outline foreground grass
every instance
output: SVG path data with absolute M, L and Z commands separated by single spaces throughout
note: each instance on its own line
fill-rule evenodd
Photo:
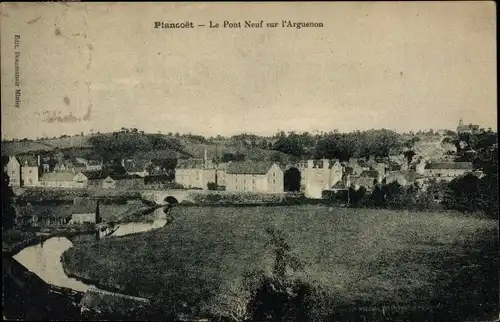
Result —
M 213 312 L 214 307 L 220 305 L 221 297 L 239 283 L 246 274 L 258 271 L 270 272 L 273 260 L 266 228 L 282 229 L 294 255 L 304 263 L 304 269 L 294 274 L 304 280 L 323 286 L 331 298 L 336 312 L 350 312 L 374 308 L 393 307 L 397 315 L 404 310 L 416 311 L 415 302 L 427 312 L 434 307 L 446 307 L 445 317 L 450 320 L 463 318 L 465 313 L 451 316 L 466 306 L 481 308 L 476 311 L 468 310 L 471 317 L 485 316 L 497 309 L 498 295 L 497 256 L 498 221 L 461 216 L 449 213 L 418 213 L 363 209 L 343 209 L 320 206 L 294 206 L 290 207 L 263 207 L 233 208 L 223 207 L 189 208 L 176 207 L 172 210 L 173 222 L 163 229 L 138 235 L 107 239 L 99 242 L 77 245 L 63 254 L 63 264 L 70 273 L 131 294 L 151 298 L 160 298 L 167 305 L 186 305 L 200 308 L 199 312 Z

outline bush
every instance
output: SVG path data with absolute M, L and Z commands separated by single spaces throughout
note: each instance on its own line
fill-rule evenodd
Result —
M 243 193 L 219 192 L 196 193 L 190 193 L 194 203 L 198 203 L 205 204 L 205 203 L 212 204 L 216 203 L 219 204 L 248 204 L 277 203 L 282 203 L 285 199 L 285 194 L 252 193 L 251 192 Z
M 208 190 L 218 190 L 218 185 L 214 182 L 208 182 L 207 185 Z
M 34 237 L 36 233 L 26 231 L 12 230 L 8 230 L 6 231 L 2 231 L 2 243 L 8 245 L 13 245 L 30 239 Z

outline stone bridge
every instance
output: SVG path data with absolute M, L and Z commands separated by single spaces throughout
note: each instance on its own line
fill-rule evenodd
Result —
M 196 190 L 174 189 L 166 189 L 164 190 L 147 190 L 142 193 L 142 197 L 147 200 L 152 201 L 160 205 L 164 205 L 170 203 L 165 200 L 169 197 L 171 203 L 174 202 L 180 203 L 183 201 L 192 201 L 189 195 L 191 191 L 195 191 L 199 192 L 201 190 Z

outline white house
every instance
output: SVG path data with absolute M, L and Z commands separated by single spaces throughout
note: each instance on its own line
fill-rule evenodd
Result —
M 299 170 L 301 173 L 301 185 L 306 197 L 318 199 L 322 197 L 322 191 L 330 189 L 342 180 L 342 176 L 344 171 L 342 164 L 337 160 L 322 159 L 320 160 L 306 160 L 308 161 L 299 163 Z
M 227 165 L 226 184 L 226 191 L 243 192 L 256 192 L 279 193 L 284 192 L 284 174 L 283 170 L 277 163 L 264 161 L 260 162 L 242 161 L 244 162 L 233 162 Z

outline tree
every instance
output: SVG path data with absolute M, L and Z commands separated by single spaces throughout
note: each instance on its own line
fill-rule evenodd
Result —
M 403 154 L 407 160 L 407 165 L 409 166 L 411 162 L 413 159 L 413 157 L 417 154 L 412 150 L 408 150 L 403 153 Z
M 248 304 L 248 311 L 252 316 L 252 321 L 301 321 L 324 320 L 326 314 L 322 311 L 317 310 L 329 306 L 325 303 L 327 298 L 321 290 L 313 285 L 298 279 L 292 279 L 287 273 L 288 268 L 296 271 L 303 269 L 304 265 L 301 261 L 291 254 L 291 248 L 286 241 L 281 230 L 269 228 L 265 230 L 271 237 L 267 245 L 272 247 L 275 258 L 271 276 L 264 276 L 260 279 L 258 287 L 252 292 L 252 296 Z
M 274 151 L 274 153 L 273 151 L 269 157 L 269 160 L 275 162 L 279 162 L 277 163 L 283 164 L 283 159 L 282 155 L 278 152 Z
M 232 153 L 224 153 L 221 159 L 222 162 L 224 163 L 232 161 L 234 161 L 234 154 Z
M 105 175 L 122 175 L 126 174 L 127 171 L 126 170 L 121 164 L 119 159 L 114 159 L 114 160 L 107 164 L 103 166 L 103 171 Z
M 14 225 L 15 221 L 15 210 L 13 205 L 14 203 L 14 197 L 15 195 L 12 189 L 9 185 L 9 178 L 5 173 L 2 177 L 2 231 L 12 229 Z
M 480 192 L 479 179 L 475 175 L 471 174 L 466 175 L 452 180 L 449 184 L 449 192 L 443 202 L 448 208 L 456 209 L 465 212 L 473 212 L 479 210 L 480 202 Z
M 246 155 L 239 152 L 236 152 L 234 155 L 234 161 L 244 161 L 246 157 Z

